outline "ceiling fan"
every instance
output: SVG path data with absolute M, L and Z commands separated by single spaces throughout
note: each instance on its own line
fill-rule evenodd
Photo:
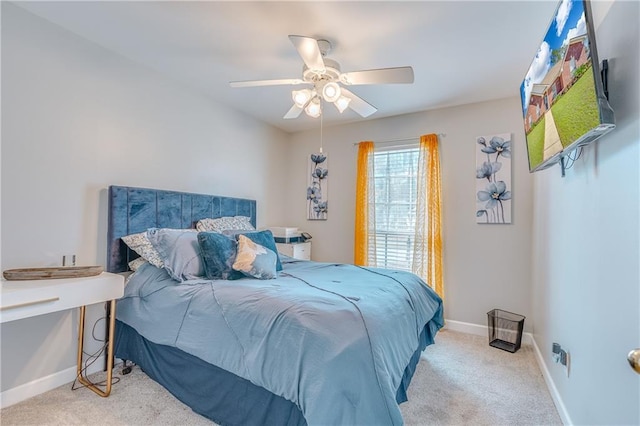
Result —
M 284 120 L 296 118 L 304 111 L 308 115 L 315 118 L 320 117 L 322 110 L 322 101 L 333 103 L 341 114 L 348 107 L 363 117 L 367 117 L 376 112 L 376 108 L 343 86 L 379 84 L 409 84 L 414 82 L 414 75 L 411 66 L 365 70 L 342 73 L 338 62 L 325 57 L 331 49 L 331 43 L 327 40 L 295 35 L 288 36 L 304 62 L 302 73 L 302 78 L 284 79 L 237 81 L 230 82 L 231 87 L 250 87 L 280 85 L 306 85 L 304 89 L 291 91 L 294 104 L 284 116 Z

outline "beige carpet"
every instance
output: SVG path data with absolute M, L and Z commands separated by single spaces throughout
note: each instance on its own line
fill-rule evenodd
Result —
M 425 350 L 409 389 L 409 401 L 400 406 L 406 425 L 562 425 L 561 421 L 554 406 L 536 362 L 532 348 L 526 345 L 514 354 L 490 347 L 486 338 L 444 330 L 437 335 L 435 344 Z M 137 368 L 129 375 L 120 376 L 120 367 L 114 373 L 121 380 L 113 386 L 111 397 L 103 398 L 86 389 L 71 391 L 71 383 L 0 411 L 0 422 L 3 426 L 18 425 L 212 425 L 213 423 L 190 410 Z M 99 373 L 91 378 L 99 380 Z

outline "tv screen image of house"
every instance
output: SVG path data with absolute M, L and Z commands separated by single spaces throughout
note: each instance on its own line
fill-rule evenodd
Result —
M 602 93 L 601 83 L 589 4 L 582 0 L 562 0 L 558 6 L 542 42 L 520 87 L 530 171 L 540 170 L 556 163 L 567 148 L 573 148 L 579 143 L 593 140 L 601 134 L 605 127 L 600 126 L 606 121 L 613 121 L 613 113 Z M 604 103 L 610 112 L 603 122 L 602 111 Z

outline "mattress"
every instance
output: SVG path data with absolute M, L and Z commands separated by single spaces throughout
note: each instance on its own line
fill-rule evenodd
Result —
M 398 404 L 406 399 L 406 390 L 422 350 L 430 343 L 443 324 L 441 299 L 419 278 L 410 273 L 340 264 L 287 260 L 283 262 L 284 269 L 276 280 L 192 280 L 181 283 L 172 280 L 164 270 L 150 266 L 142 267 L 131 278 L 117 307 L 118 331 L 115 356 L 132 360 L 196 411 L 222 424 L 252 424 L 265 424 L 264 414 L 254 414 L 237 422 L 216 403 L 217 408 L 202 408 L 202 399 L 209 400 L 208 394 L 234 395 L 236 387 L 266 392 L 268 404 L 245 392 L 242 399 L 266 407 L 270 404 L 280 404 L 279 408 L 266 410 L 280 413 L 276 424 L 403 424 Z M 214 369 L 219 375 L 233 378 L 232 384 L 225 382 L 208 391 L 182 392 L 188 376 L 203 379 L 202 371 Z M 167 378 L 166 371 L 176 360 L 162 362 L 155 349 L 178 356 L 186 364 L 177 371 L 190 372 Z

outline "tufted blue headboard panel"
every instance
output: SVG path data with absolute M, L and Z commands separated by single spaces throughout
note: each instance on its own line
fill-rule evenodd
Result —
M 256 224 L 256 201 L 254 200 L 161 190 L 118 186 L 109 186 L 109 203 L 107 247 L 107 271 L 116 273 L 128 271 L 128 262 L 139 256 L 127 247 L 121 239 L 122 236 L 142 232 L 151 227 L 180 229 L 194 228 L 197 221 L 204 218 L 214 218 L 240 215 L 250 217 L 254 228 Z

